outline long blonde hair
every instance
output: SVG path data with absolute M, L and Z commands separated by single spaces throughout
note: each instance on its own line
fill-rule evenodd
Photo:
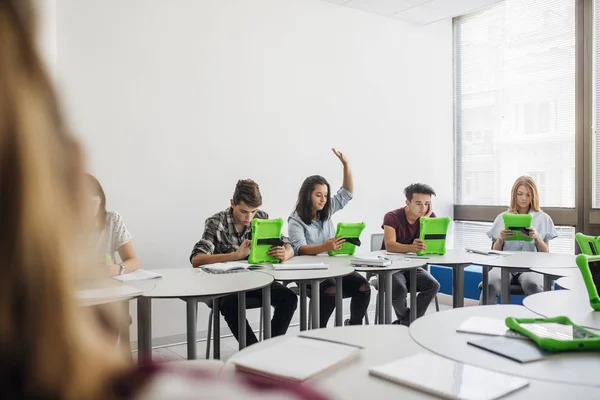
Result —
M 520 186 L 525 186 L 529 190 L 531 197 L 531 204 L 530 208 L 534 211 L 540 211 L 539 191 L 535 182 L 531 177 L 527 176 L 520 176 L 513 185 L 511 192 L 511 198 L 509 210 L 511 212 L 518 212 L 517 197 L 517 191 Z
M 0 216 L 0 258 L 0 398 L 89 399 L 111 399 L 110 382 L 126 368 L 117 349 L 101 331 L 88 311 L 77 304 L 75 297 L 75 272 L 83 258 L 77 238 L 81 237 L 83 209 L 82 183 L 83 179 L 81 153 L 75 140 L 68 134 L 59 109 L 52 86 L 36 48 L 34 15 L 30 2 L 25 0 L 0 0 Z

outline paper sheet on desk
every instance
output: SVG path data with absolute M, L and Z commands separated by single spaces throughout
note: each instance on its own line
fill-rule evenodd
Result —
M 115 276 L 114 279 L 124 282 L 143 280 L 146 280 L 160 278 L 163 276 L 161 274 L 146 270 L 140 269 L 135 271 L 130 273 L 128 273 L 123 275 Z

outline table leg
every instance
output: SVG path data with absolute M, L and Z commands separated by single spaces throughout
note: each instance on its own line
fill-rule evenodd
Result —
M 457 307 L 464 307 L 464 269 L 469 264 L 460 264 L 453 270 L 453 274 L 456 274 L 457 278 L 457 285 L 456 289 L 458 293 L 457 294 Z
M 510 274 L 509 269 L 505 268 L 501 268 L 501 303 L 504 304 L 510 304 Z
M 187 330 L 187 356 L 188 360 L 195 360 L 197 357 L 197 344 L 196 340 L 197 322 L 197 312 L 198 302 L 196 298 L 185 298 L 186 304 Z
M 271 286 L 267 284 L 262 290 L 262 305 L 263 309 L 262 313 L 263 321 L 262 319 L 263 331 L 263 339 L 267 339 L 271 338 Z
M 343 326 L 343 286 L 342 277 L 335 277 L 336 285 L 335 310 L 335 326 Z
M 246 292 L 239 292 L 237 296 L 238 296 L 238 319 L 239 341 L 239 350 L 243 350 L 247 345 L 246 336 L 247 335 L 246 328 Z
M 546 274 L 544 274 L 543 276 L 544 280 L 544 284 L 543 282 L 544 287 L 544 291 L 549 291 L 553 290 L 554 282 L 554 276 Z
M 385 295 L 384 297 L 385 291 L 385 272 L 379 272 L 378 275 L 378 304 L 376 312 L 377 314 L 377 318 L 378 324 L 385 324 Z
M 151 348 L 152 335 L 151 330 L 152 315 L 151 314 L 151 298 L 143 297 L 138 297 L 137 300 L 138 348 L 138 364 L 144 364 L 151 363 L 152 359 Z
M 411 295 L 410 302 L 410 322 L 412 323 L 417 317 L 417 269 L 413 267 L 410 271 L 410 297 Z
M 385 324 L 392 324 L 392 275 L 394 271 L 386 271 L 385 274 L 385 288 L 384 292 L 385 302 Z
M 214 359 L 220 359 L 220 299 L 216 297 L 213 301 L 213 355 Z
M 304 331 L 307 330 L 307 290 L 306 283 L 299 283 L 300 295 L 300 331 Z
M 481 304 L 483 305 L 487 305 L 488 303 L 488 289 L 489 273 L 489 269 L 491 269 L 487 266 L 482 266 L 482 300 Z
M 320 287 L 320 280 L 311 280 L 311 308 L 312 318 L 312 329 L 318 329 L 320 326 L 320 295 L 319 291 Z

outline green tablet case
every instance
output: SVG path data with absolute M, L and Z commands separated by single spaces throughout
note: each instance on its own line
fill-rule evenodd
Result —
M 258 264 L 267 262 L 274 263 L 279 263 L 280 260 L 267 254 L 269 250 L 272 246 L 283 245 L 281 238 L 281 233 L 284 222 L 281 218 L 268 220 L 256 218 L 252 220 L 251 237 L 252 244 L 248 261 L 251 264 Z
M 355 254 L 356 246 L 360 246 L 360 235 L 364 229 L 366 225 L 363 221 L 359 223 L 338 223 L 335 236 L 336 238 L 341 237 L 345 238 L 346 240 L 343 244 L 340 250 L 328 252 L 329 255 L 332 256 L 342 254 L 351 255 Z
M 425 242 L 427 248 L 423 251 L 418 251 L 416 255 L 434 254 L 438 254 L 442 255 L 446 253 L 446 238 L 447 232 L 450 222 L 450 217 L 438 217 L 436 218 L 420 217 L 420 234 L 419 238 Z
M 582 253 L 586 255 L 600 255 L 600 237 L 596 236 L 596 237 L 585 235 L 582 233 L 577 233 L 575 238 L 579 246 Z
M 592 256 L 581 254 L 576 257 L 576 262 L 582 275 L 588 294 L 591 307 L 596 311 L 600 311 L 600 300 L 598 290 L 600 287 L 600 256 L 596 255 Z
M 504 223 L 505 229 L 513 231 L 513 236 L 504 239 L 504 241 L 523 241 L 530 242 L 534 240 L 529 237 L 522 234 L 521 230 L 531 227 L 532 221 L 532 214 L 516 214 L 506 213 L 502 215 Z
M 599 335 L 574 324 L 569 318 L 562 316 L 552 318 L 541 318 L 525 319 L 509 317 L 505 321 L 507 327 L 520 333 L 534 341 L 541 349 L 554 352 L 558 351 L 587 350 L 600 350 L 600 337 Z M 553 338 L 541 337 L 530 331 L 524 328 L 521 324 L 531 324 L 534 323 L 555 323 L 573 326 L 573 329 L 587 336 L 583 338 L 577 338 L 566 340 L 561 340 Z

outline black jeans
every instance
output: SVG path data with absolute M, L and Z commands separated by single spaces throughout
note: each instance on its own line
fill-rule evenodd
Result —
M 370 285 L 362 275 L 357 272 L 353 273 L 342 278 L 342 298 L 351 298 L 350 313 L 350 325 L 361 325 L 369 305 L 371 296 Z M 326 294 L 325 290 L 330 287 L 335 286 L 335 279 L 329 278 L 320 283 L 320 328 L 325 328 L 335 308 L 335 294 Z M 368 291 L 361 291 L 360 287 L 366 284 Z M 310 297 L 310 286 L 307 292 Z
M 271 323 L 271 331 L 273 337 L 285 334 L 297 307 L 298 299 L 295 293 L 278 282 L 271 283 L 271 304 L 274 308 L 273 317 Z M 220 298 L 220 310 L 230 329 L 235 338 L 239 341 L 238 311 L 237 294 L 233 294 Z M 246 292 L 246 309 L 258 308 L 262 306 L 262 289 Z M 247 320 L 246 321 L 246 344 L 249 345 L 259 342 L 258 341 Z

